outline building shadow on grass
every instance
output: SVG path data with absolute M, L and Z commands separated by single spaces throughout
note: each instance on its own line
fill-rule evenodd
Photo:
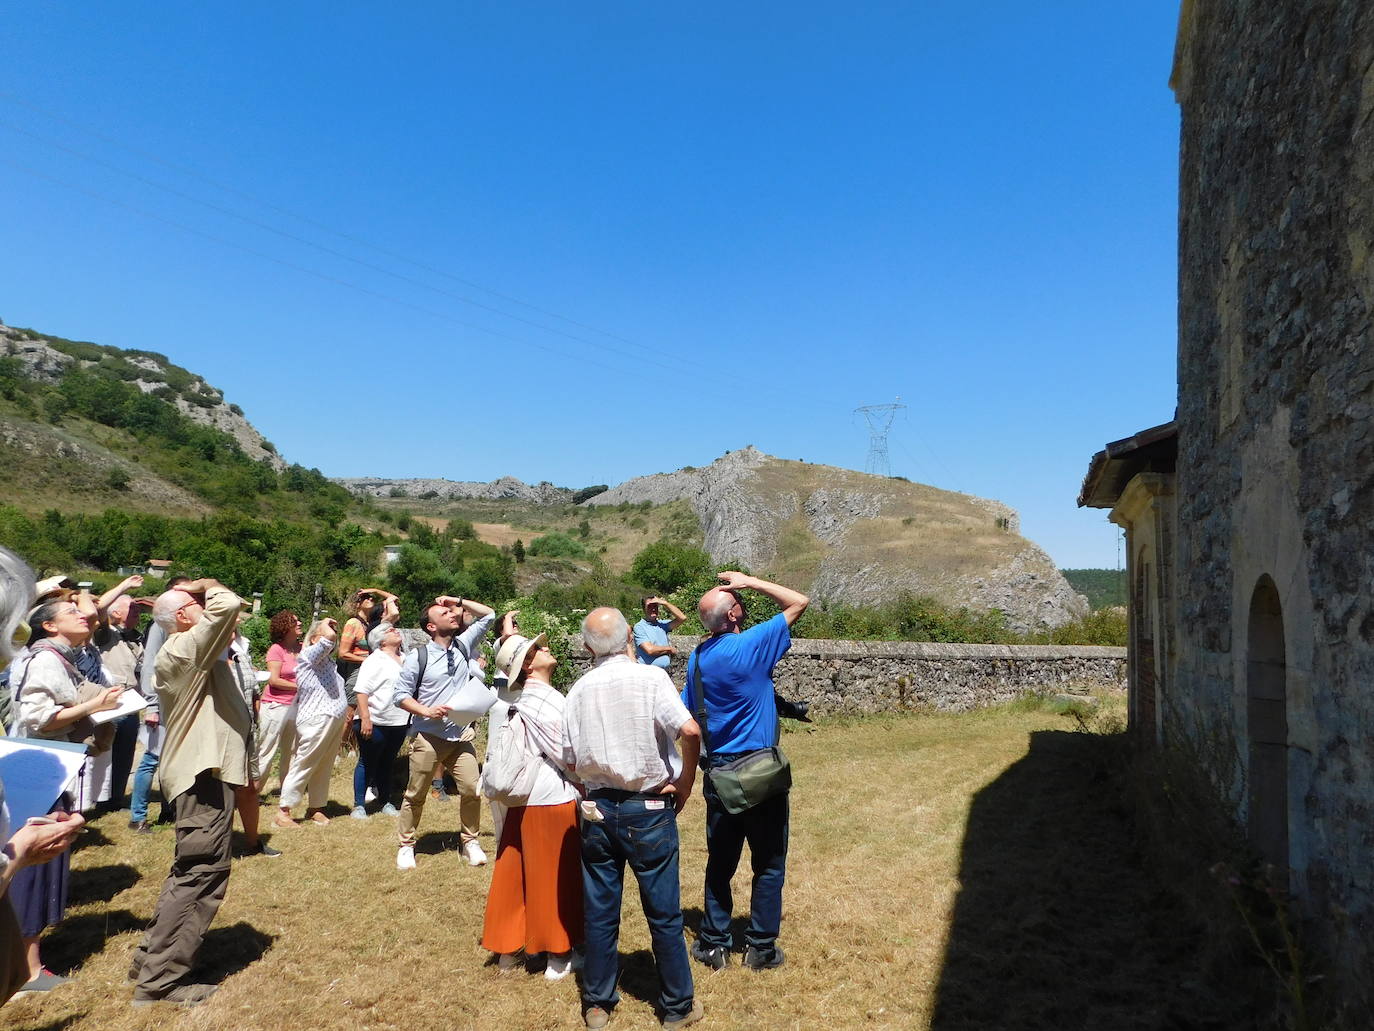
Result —
M 96 902 L 107 902 L 138 882 L 142 875 L 132 866 L 125 864 L 115 864 L 71 871 L 68 902 L 69 906 L 78 906 Z
M 197 962 L 196 979 L 204 982 L 218 984 L 262 958 L 274 941 L 274 937 L 245 922 L 241 921 L 226 927 L 213 927 L 206 934 Z
M 932 1031 L 967 1031 L 995 1028 L 1056 1031 L 1249 1027 L 1220 992 L 1209 992 L 1197 967 L 1196 933 L 1176 898 L 1155 882 L 1140 860 L 1125 794 L 1125 736 L 1040 730 L 1031 734 L 1029 752 L 973 797 L 961 854 L 960 884 L 933 1006 Z
M 147 918 L 137 916 L 126 908 L 67 917 L 42 937 L 43 958 L 46 965 L 59 973 L 69 972 L 104 950 L 109 939 L 131 931 L 141 931 L 147 926 Z

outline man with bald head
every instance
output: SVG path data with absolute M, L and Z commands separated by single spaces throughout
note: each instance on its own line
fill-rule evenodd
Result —
M 691 948 L 693 958 L 714 970 L 727 966 L 731 949 L 732 881 L 746 841 L 750 847 L 753 875 L 750 922 L 745 933 L 744 966 L 757 971 L 781 966 L 785 956 L 776 941 L 780 927 L 789 827 L 789 800 L 786 791 L 739 813 L 727 813 L 711 783 L 711 769 L 776 744 L 779 726 L 771 671 L 791 646 L 790 628 L 810 604 L 807 596 L 789 588 L 732 570 L 718 574 L 722 584 L 702 596 L 697 609 L 708 636 L 689 657 L 683 700 L 692 706 L 695 679 L 699 672 L 707 717 L 703 732 L 709 751 L 704 763 L 703 793 L 707 804 L 706 824 L 708 857 L 705 874 L 704 913 L 698 938 Z M 782 610 L 770 619 L 745 629 L 746 611 L 741 591 L 754 590 L 775 602 Z
M 629 627 L 622 613 L 612 608 L 597 608 L 583 620 L 583 641 L 594 658 L 594 666 L 571 687 L 564 705 L 564 762 L 586 789 L 581 833 L 586 951 L 582 990 L 585 1025 L 593 1030 L 605 1027 L 619 998 L 616 984 L 619 972 L 618 941 L 624 868 L 627 862 L 637 880 L 661 985 L 658 1001 L 664 1029 L 675 1031 L 701 1020 L 703 1009 L 697 1001 L 682 930 L 677 815 L 689 797 L 695 779 L 700 743 L 699 730 L 663 668 L 636 663 L 631 656 Z M 674 742 L 682 740 L 681 756 Z
M 234 788 L 249 783 L 247 753 L 252 716 L 225 655 L 235 636 L 242 599 L 212 578 L 189 582 L 158 597 L 153 608 L 154 620 L 167 636 L 155 660 L 165 736 L 161 754 L 162 788 L 175 807 L 176 840 L 173 866 L 163 886 L 150 925 L 134 957 L 135 1007 L 162 1001 L 195 1006 L 216 991 L 216 986 L 191 982 L 188 977 L 207 930 L 224 897 L 230 870 Z

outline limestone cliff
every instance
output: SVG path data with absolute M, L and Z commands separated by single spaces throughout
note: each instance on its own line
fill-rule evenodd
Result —
M 833 467 L 780 460 L 750 447 L 726 455 L 706 467 L 633 479 L 586 502 L 589 506 L 688 500 L 700 520 L 706 549 L 718 563 L 737 563 L 808 589 L 818 601 L 866 605 L 884 602 L 902 591 L 935 597 L 946 604 L 1004 611 L 1009 625 L 1020 632 L 1063 624 L 1088 612 L 1086 599 L 1074 592 L 1042 549 L 1020 536 L 1018 515 L 1002 503 L 892 478 L 878 477 Z

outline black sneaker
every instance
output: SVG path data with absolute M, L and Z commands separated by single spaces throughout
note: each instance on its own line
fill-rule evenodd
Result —
M 775 944 L 768 947 L 760 948 L 751 945 L 747 947 L 743 961 L 743 965 L 749 969 L 757 971 L 780 967 L 785 961 L 784 953 L 781 947 Z
M 713 970 L 720 970 L 726 967 L 729 961 L 729 954 L 726 948 L 719 946 L 707 946 L 699 939 L 691 945 L 690 956 L 703 965 Z

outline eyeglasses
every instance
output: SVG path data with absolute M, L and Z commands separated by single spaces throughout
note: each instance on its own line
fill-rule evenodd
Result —
M 446 649 L 445 654 L 447 661 L 447 674 L 452 677 L 456 671 L 456 665 L 453 653 L 451 649 Z

